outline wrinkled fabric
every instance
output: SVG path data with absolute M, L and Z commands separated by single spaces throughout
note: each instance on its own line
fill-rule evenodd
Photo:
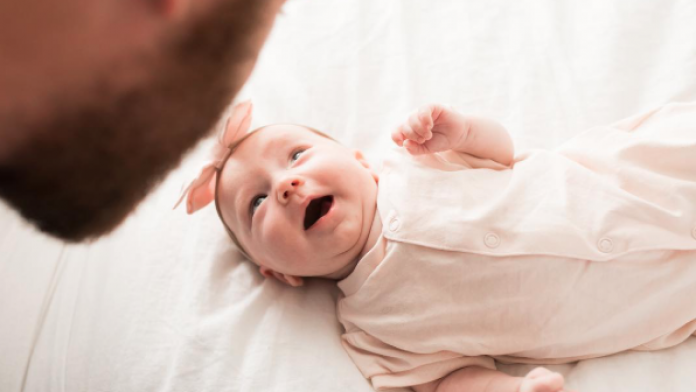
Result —
M 520 155 L 511 169 L 480 167 L 444 156 L 411 157 L 398 152 L 387 160 L 380 181 L 378 207 L 383 224 L 382 237 L 349 277 L 338 284 L 344 296 L 338 303 L 338 316 L 346 330 L 342 342 L 353 360 L 377 389 L 415 385 L 435 380 L 460 367 L 476 365 L 495 369 L 494 360 L 516 363 L 564 363 L 631 350 L 653 350 L 675 346 L 696 331 L 696 203 L 696 104 L 673 104 L 607 127 L 592 128 L 555 151 L 536 151 Z

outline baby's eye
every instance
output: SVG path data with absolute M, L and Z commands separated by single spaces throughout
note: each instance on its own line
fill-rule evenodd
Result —
M 294 162 L 299 159 L 300 155 L 306 151 L 303 148 L 302 150 L 298 150 L 294 152 L 291 156 L 291 163 Z
M 253 197 L 251 202 L 249 212 L 250 210 L 250 216 L 254 217 L 253 216 L 255 212 L 267 196 L 265 195 L 258 195 L 254 197 Z

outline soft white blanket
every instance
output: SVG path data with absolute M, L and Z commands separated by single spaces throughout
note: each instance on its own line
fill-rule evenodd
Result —
M 450 102 L 461 111 L 496 117 L 513 135 L 517 150 L 555 147 L 585 128 L 614 121 L 664 103 L 696 100 L 696 2 L 689 0 L 585 1 L 419 0 L 291 0 L 285 6 L 251 79 L 240 97 L 254 99 L 254 126 L 280 122 L 303 123 L 328 132 L 344 143 L 365 150 L 374 162 L 389 141 L 389 131 L 421 103 Z M 189 218 L 182 210 L 170 211 L 182 184 L 194 174 L 206 148 L 205 142 L 113 235 L 88 245 L 68 246 L 38 234 L 6 207 L 0 204 L 0 392 L 31 391 L 368 391 L 372 390 L 341 348 L 333 304 L 336 292 L 328 282 L 315 282 L 302 289 L 290 289 L 265 280 L 236 253 L 211 207 Z M 631 352 L 552 368 L 564 372 L 569 387 L 581 391 L 695 391 L 696 338 L 659 352 Z M 501 365 L 502 370 L 521 376 L 531 366 Z

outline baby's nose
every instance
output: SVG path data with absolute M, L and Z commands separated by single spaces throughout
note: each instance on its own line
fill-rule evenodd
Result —
M 277 194 L 279 203 L 280 202 L 283 204 L 287 203 L 292 195 L 296 193 L 298 189 L 304 182 L 299 178 L 295 177 L 291 177 L 283 180 L 279 185 Z

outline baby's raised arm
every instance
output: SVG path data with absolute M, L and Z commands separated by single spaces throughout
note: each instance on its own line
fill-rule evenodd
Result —
M 490 159 L 507 166 L 512 164 L 514 157 L 514 147 L 510 135 L 502 125 L 491 119 L 472 116 L 465 116 L 446 105 L 432 104 L 421 108 L 392 133 L 392 139 L 396 144 L 405 148 L 413 155 L 428 154 L 450 150 L 466 153 L 484 159 Z
M 471 366 L 458 370 L 439 380 L 412 387 L 417 392 L 563 392 L 564 380 L 561 374 L 552 372 L 542 367 L 536 368 L 530 372 L 523 378 L 510 376 L 504 373 L 475 366 Z

